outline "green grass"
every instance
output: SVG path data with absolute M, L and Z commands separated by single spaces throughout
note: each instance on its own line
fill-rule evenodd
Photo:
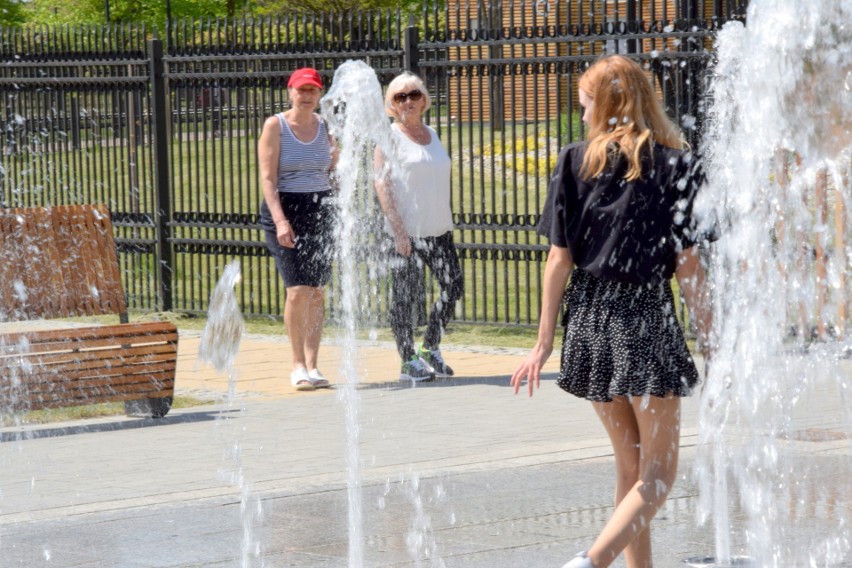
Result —
M 538 328 L 533 326 L 523 327 L 512 325 L 481 325 L 458 323 L 450 323 L 444 341 L 446 345 L 497 347 L 509 347 L 528 348 L 534 345 Z M 172 321 L 180 330 L 203 331 L 207 321 L 206 316 L 181 313 L 131 313 L 129 321 Z M 279 336 L 284 334 L 282 317 L 260 316 L 245 318 L 245 333 L 254 334 Z M 365 340 L 394 341 L 389 325 L 375 326 L 364 325 L 357 329 L 357 338 Z M 70 318 L 66 320 L 78 323 L 116 323 L 116 318 L 112 316 L 90 316 L 92 317 Z M 324 329 L 324 337 L 332 340 L 344 331 L 337 328 L 330 321 Z
M 537 332 L 536 327 L 522 327 L 511 325 L 475 325 L 452 323 L 448 326 L 443 342 L 448 345 L 466 346 L 509 347 L 528 348 L 534 345 Z M 284 334 L 283 320 L 279 317 L 254 317 L 245 319 L 246 333 L 279 336 Z M 201 316 L 189 316 L 181 314 L 159 314 L 164 319 L 170 319 L 181 329 L 200 331 L 204 329 L 206 318 Z M 362 326 L 356 331 L 357 338 L 363 340 L 394 341 L 389 325 L 383 326 Z M 324 329 L 324 338 L 331 339 L 337 337 L 344 331 L 329 323 Z M 154 317 L 150 313 L 147 317 Z

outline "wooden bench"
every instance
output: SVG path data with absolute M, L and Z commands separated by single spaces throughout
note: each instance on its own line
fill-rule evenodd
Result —
M 112 314 L 119 316 L 119 324 L 0 332 L 0 412 L 14 412 L 109 402 L 124 401 L 127 414 L 160 418 L 167 414 L 173 401 L 178 339 L 176 327 L 170 322 L 127 323 L 127 310 L 109 212 L 105 206 L 82 205 L 39 208 L 0 209 L 0 321 L 19 322 L 24 320 Z

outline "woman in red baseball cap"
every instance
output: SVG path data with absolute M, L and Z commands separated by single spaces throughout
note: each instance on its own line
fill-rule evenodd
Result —
M 330 386 L 329 382 L 317 368 L 317 360 L 324 319 L 324 302 L 323 287 L 329 280 L 334 249 L 333 230 L 336 211 L 333 202 L 331 175 L 337 158 L 336 143 L 329 134 L 325 123 L 315 111 L 323 92 L 323 84 L 319 74 L 314 68 L 299 68 L 288 79 L 288 91 L 291 108 L 266 119 L 258 146 L 258 155 L 264 200 L 261 206 L 261 224 L 265 232 L 267 246 L 285 283 L 286 295 L 284 322 L 291 343 L 293 364 L 290 378 L 292 386 L 299 390 L 312 390 Z
M 298 89 L 308 85 L 314 86 L 321 91 L 324 87 L 320 75 L 314 68 L 301 68 L 293 72 L 288 81 L 288 88 Z

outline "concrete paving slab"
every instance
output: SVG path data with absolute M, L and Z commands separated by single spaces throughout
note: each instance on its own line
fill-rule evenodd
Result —
M 329 391 L 297 392 L 289 384 L 289 347 L 283 338 L 245 336 L 234 367 L 235 398 L 228 398 L 229 378 L 197 364 L 198 334 L 181 334 L 177 390 L 210 395 L 218 402 L 212 406 L 176 410 L 160 421 L 115 417 L 33 427 L 24 425 L 0 431 L 0 566 L 36 568 L 348 566 L 347 436 L 342 385 Z M 395 380 L 399 365 L 391 344 L 367 343 L 359 345 L 367 371 L 357 391 L 365 567 L 556 567 L 589 544 L 611 514 L 613 469 L 610 445 L 590 405 L 562 393 L 555 384 L 556 356 L 551 359 L 540 392 L 533 398 L 512 395 L 507 378 L 525 351 L 447 347 L 445 355 L 461 376 L 411 388 Z M 800 471 L 809 473 L 805 486 L 790 501 L 791 510 L 818 535 L 827 520 L 850 514 L 849 439 L 825 434 L 849 431 L 842 397 L 826 391 L 805 402 L 795 419 L 797 432 L 813 432 L 811 438 L 788 440 L 784 449 L 800 459 Z M 684 400 L 681 477 L 655 522 L 654 539 L 658 568 L 677 568 L 686 556 L 713 553 L 712 527 L 696 522 L 699 494 L 692 475 L 698 431 L 698 399 Z M 341 349 L 331 341 L 322 347 L 321 367 L 329 376 Z M 742 513 L 733 511 L 734 525 L 741 526 Z

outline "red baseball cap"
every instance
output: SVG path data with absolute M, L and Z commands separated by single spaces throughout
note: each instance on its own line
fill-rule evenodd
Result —
M 288 87 L 297 88 L 307 85 L 312 85 L 321 89 L 324 87 L 319 73 L 314 68 L 301 68 L 294 71 L 291 75 L 288 82 Z

